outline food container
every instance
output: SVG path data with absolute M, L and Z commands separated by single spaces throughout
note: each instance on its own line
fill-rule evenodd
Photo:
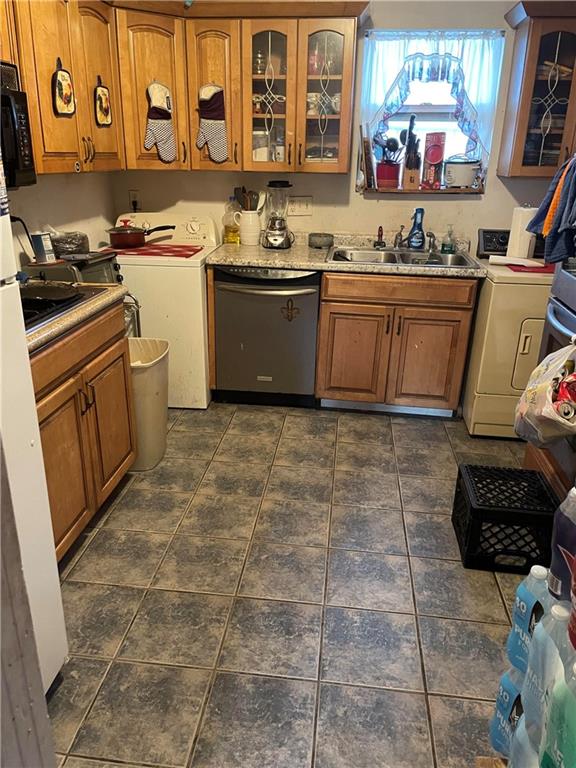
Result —
M 309 233 L 308 238 L 308 244 L 310 248 L 321 249 L 328 249 L 333 246 L 334 242 L 334 236 L 329 233 Z
M 453 155 L 444 162 L 444 182 L 446 187 L 472 187 L 481 169 L 481 162 L 478 160 L 472 160 L 464 155 Z
M 132 225 L 129 219 L 121 219 L 122 226 L 116 226 L 106 231 L 110 234 L 110 240 L 112 248 L 124 249 L 131 248 L 136 248 L 144 246 L 146 242 L 145 238 L 154 232 L 170 230 L 175 230 L 175 225 L 164 225 L 146 229 Z
M 88 237 L 85 233 L 76 231 L 70 232 L 55 232 L 50 234 L 50 238 L 52 243 L 54 254 L 58 259 L 61 255 L 71 254 L 84 254 L 90 251 L 89 241 Z

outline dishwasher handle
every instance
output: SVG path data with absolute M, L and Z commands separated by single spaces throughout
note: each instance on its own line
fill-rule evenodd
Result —
M 242 294 L 262 296 L 296 296 L 318 294 L 318 288 L 285 289 L 257 288 L 251 288 L 230 284 L 216 284 L 216 290 Z
M 553 304 L 549 302 L 547 309 L 546 316 L 546 320 L 556 332 L 567 338 L 568 343 L 576 344 L 576 335 L 569 329 L 560 322 L 555 313 Z

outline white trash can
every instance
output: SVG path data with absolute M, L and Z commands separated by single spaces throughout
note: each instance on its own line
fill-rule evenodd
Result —
M 131 470 L 142 471 L 151 469 L 157 465 L 163 457 L 166 449 L 168 406 L 168 364 L 169 342 L 161 339 L 141 338 L 130 337 L 128 340 L 132 375 L 134 408 L 136 424 L 137 456 Z

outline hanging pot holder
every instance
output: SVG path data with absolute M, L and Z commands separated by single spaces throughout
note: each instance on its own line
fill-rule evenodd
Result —
M 96 124 L 100 127 L 109 127 L 112 123 L 112 118 L 110 96 L 110 92 L 108 88 L 102 84 L 102 80 L 100 74 L 97 77 L 97 84 L 94 90 L 94 108 Z
M 71 73 L 62 67 L 61 59 L 58 57 L 56 61 L 56 69 L 52 76 L 51 84 L 53 107 L 55 115 L 59 117 L 70 117 L 74 115 L 76 111 L 76 105 L 75 96 Z

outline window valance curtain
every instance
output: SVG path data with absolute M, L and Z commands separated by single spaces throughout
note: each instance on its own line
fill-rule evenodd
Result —
M 461 130 L 468 138 L 467 153 L 472 157 L 480 157 L 486 160 L 489 155 L 502 61 L 504 41 L 503 31 L 497 30 L 391 31 L 373 30 L 365 34 L 362 98 L 362 124 L 369 126 L 371 136 L 379 125 L 386 131 L 390 117 L 398 112 L 408 98 L 411 82 L 445 82 L 451 85 L 450 93 L 455 100 L 454 115 Z

